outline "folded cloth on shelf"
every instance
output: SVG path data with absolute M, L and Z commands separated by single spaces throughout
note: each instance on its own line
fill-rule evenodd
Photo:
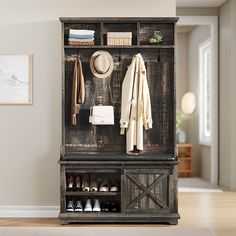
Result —
M 93 30 L 84 30 L 70 29 L 69 32 L 69 34 L 78 35 L 94 35 L 95 33 L 95 31 Z
M 96 43 L 92 42 L 68 42 L 68 45 L 71 46 L 92 46 Z
M 94 38 L 93 38 L 89 39 L 91 38 L 85 39 L 81 39 L 73 38 L 69 38 L 68 41 L 71 42 L 93 42 L 94 40 Z
M 80 30 L 75 29 L 71 29 L 70 28 L 69 33 L 68 45 L 73 46 L 90 46 L 94 45 L 94 37 L 95 31 L 93 30 L 86 30 L 82 29 Z
M 80 39 L 94 39 L 94 35 L 83 35 L 69 34 L 69 38 Z

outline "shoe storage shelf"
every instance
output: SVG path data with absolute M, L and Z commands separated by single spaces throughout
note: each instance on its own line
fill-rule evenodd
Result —
M 178 18 L 60 18 L 62 25 L 63 60 L 62 69 L 62 142 L 60 163 L 61 199 L 59 218 L 62 224 L 73 223 L 162 223 L 177 224 L 179 219 L 177 193 L 178 161 L 175 150 L 175 24 Z M 144 152 L 140 155 L 126 155 L 126 137 L 120 134 L 119 124 L 120 116 L 122 82 L 128 66 L 131 62 L 133 56 L 140 52 L 145 63 L 152 107 L 153 128 L 144 132 Z M 110 86 L 113 98 L 115 125 L 94 126 L 89 123 L 89 117 L 90 107 L 96 104 L 102 90 L 103 104 L 109 104 L 109 89 L 98 79 L 92 75 L 89 65 L 91 55 L 98 50 L 106 50 L 112 55 L 114 62 L 114 68 L 112 73 Z M 71 99 L 73 68 L 73 58 L 79 57 L 82 62 L 85 85 L 85 102 L 81 105 L 76 125 L 71 125 Z M 86 29 L 95 31 L 94 46 L 69 46 L 68 41 L 70 29 Z M 127 46 L 115 45 L 107 45 L 107 32 L 132 32 L 132 45 Z M 154 31 L 161 31 L 164 36 L 163 41 L 157 45 L 150 45 L 148 39 L 152 36 Z

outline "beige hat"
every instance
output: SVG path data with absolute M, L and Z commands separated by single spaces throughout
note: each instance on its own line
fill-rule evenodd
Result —
M 90 63 L 90 68 L 94 76 L 98 78 L 106 78 L 112 73 L 114 66 L 114 62 L 112 57 L 110 53 L 109 52 L 100 50 L 101 51 L 97 51 L 91 56 Z

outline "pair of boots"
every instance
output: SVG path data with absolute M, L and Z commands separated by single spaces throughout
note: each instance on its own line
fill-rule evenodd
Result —
M 83 180 L 80 176 L 73 177 L 72 175 L 68 177 L 67 184 L 67 190 L 70 191 L 98 191 L 98 188 L 97 179 L 95 175 L 88 176 L 90 175 L 86 174 L 83 176 Z
M 71 176 L 69 176 L 67 180 L 67 190 L 70 191 L 81 191 L 81 180 L 80 176 L 75 176 L 77 177 Z

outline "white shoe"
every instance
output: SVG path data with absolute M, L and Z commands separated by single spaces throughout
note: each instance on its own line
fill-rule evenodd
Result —
M 66 210 L 66 211 L 71 212 L 75 211 L 74 210 L 74 204 L 72 200 L 71 199 L 68 203 Z
M 78 212 L 82 212 L 83 210 L 82 202 L 79 200 L 77 202 L 76 200 L 74 211 Z
M 104 179 L 101 184 L 99 190 L 101 192 L 108 192 L 109 190 L 109 183 L 107 179 Z
M 95 199 L 94 202 L 93 212 L 100 212 L 101 210 L 99 199 Z
M 86 212 L 91 212 L 92 210 L 92 204 L 91 199 L 87 199 L 86 202 L 84 210 Z
M 118 182 L 116 180 L 112 180 L 111 182 L 110 180 L 110 191 L 113 192 L 118 192 L 119 190 Z

